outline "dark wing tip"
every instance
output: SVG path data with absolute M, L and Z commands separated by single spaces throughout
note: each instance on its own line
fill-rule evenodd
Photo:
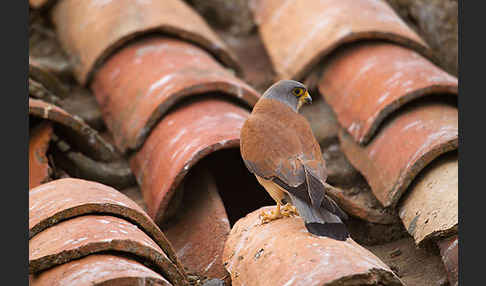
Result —
M 336 240 L 344 241 L 349 237 L 349 233 L 346 227 L 343 223 L 306 223 L 305 225 L 308 231 L 313 234 L 315 235 L 328 237 L 332 238 Z

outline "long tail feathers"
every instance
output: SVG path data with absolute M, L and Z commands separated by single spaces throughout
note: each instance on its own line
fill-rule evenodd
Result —
M 323 207 L 316 208 L 312 206 L 312 204 L 304 201 L 300 198 L 289 193 L 292 202 L 299 212 L 300 216 L 304 218 L 305 225 L 308 231 L 313 234 L 320 236 L 326 236 L 338 240 L 345 241 L 349 236 L 349 234 L 346 227 L 340 218 L 328 211 Z

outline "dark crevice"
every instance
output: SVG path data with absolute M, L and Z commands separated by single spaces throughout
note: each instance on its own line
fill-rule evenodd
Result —
M 233 148 L 216 152 L 208 158 L 208 164 L 210 171 L 213 175 L 220 195 L 223 201 L 231 227 L 239 219 L 245 216 L 249 213 L 264 206 L 275 205 L 275 202 L 257 181 L 254 175 L 249 172 L 244 163 L 241 157 L 239 148 Z

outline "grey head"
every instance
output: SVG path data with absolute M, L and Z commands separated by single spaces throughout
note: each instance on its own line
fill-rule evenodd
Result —
M 290 107 L 296 112 L 298 112 L 301 106 L 306 103 L 311 103 L 312 99 L 308 92 L 306 87 L 301 83 L 297 81 L 291 80 L 281 80 L 269 87 L 265 92 L 262 97 L 265 98 L 278 100 L 286 104 Z

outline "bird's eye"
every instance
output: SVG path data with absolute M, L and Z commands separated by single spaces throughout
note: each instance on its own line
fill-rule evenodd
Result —
M 304 93 L 304 89 L 302 88 L 294 88 L 292 91 L 293 94 L 298 97 L 302 96 Z

